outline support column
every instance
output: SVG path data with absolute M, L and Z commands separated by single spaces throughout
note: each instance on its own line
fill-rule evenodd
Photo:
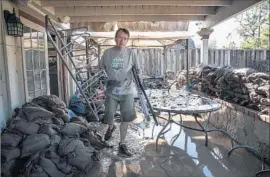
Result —
M 213 31 L 213 29 L 202 28 L 199 32 L 196 33 L 202 37 L 201 52 L 200 64 L 201 63 L 203 63 L 203 65 L 208 65 L 208 58 L 209 42 L 209 37 L 210 35 Z

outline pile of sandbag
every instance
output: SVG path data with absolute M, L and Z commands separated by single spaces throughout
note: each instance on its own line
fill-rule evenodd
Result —
M 189 83 L 191 84 L 195 83 L 193 84 L 199 84 L 201 81 L 201 68 L 197 68 L 193 67 L 189 69 Z M 175 85 L 177 86 L 174 86 L 178 89 L 185 87 L 187 85 L 186 81 L 187 75 L 187 71 L 185 70 L 181 70 L 183 71 L 178 71 L 176 75 L 175 79 L 177 83 Z M 196 87 L 196 90 L 198 85 L 195 85 L 194 90 Z
M 67 112 L 65 103 L 55 96 L 42 96 L 32 100 L 32 102 L 26 104 L 20 109 L 16 109 L 17 113 L 15 117 L 10 120 L 7 126 L 1 135 L 1 176 L 24 176 L 45 177 L 50 176 L 54 177 L 67 176 L 82 176 L 90 172 L 93 167 L 98 160 L 98 150 L 109 146 L 99 135 L 88 127 L 88 123 L 83 117 L 74 117 L 70 118 Z
M 209 95 L 216 96 L 224 100 L 244 106 L 255 110 L 260 111 L 265 114 L 269 114 L 270 110 L 269 87 L 270 78 L 269 74 L 257 72 L 256 70 L 249 68 L 236 69 L 230 66 L 219 67 L 211 66 L 204 66 L 196 69 L 192 68 L 189 72 L 189 82 L 197 84 L 201 86 L 201 91 Z M 186 71 L 180 71 L 177 76 L 176 79 L 180 87 L 184 86 L 186 82 Z

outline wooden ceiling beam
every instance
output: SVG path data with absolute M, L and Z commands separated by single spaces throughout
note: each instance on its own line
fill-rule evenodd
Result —
M 53 7 L 74 6 L 120 6 L 125 5 L 123 6 L 138 5 L 163 5 L 184 6 L 230 6 L 232 1 L 230 0 L 112 0 L 75 0 L 41 0 L 41 5 L 44 7 Z
M 215 13 L 215 7 L 191 7 L 169 6 L 117 6 L 111 7 L 113 6 L 101 7 L 98 6 L 94 7 L 81 7 L 75 6 L 77 7 L 56 7 L 55 10 L 57 16 L 90 16 L 111 15 L 164 15 L 214 15 Z
M 87 22 L 103 22 L 122 21 L 203 21 L 205 20 L 205 16 L 201 16 L 195 15 L 197 16 L 181 15 L 134 15 L 122 15 L 124 16 L 118 15 L 109 15 L 111 16 L 105 15 L 107 16 L 91 16 L 71 17 L 70 23 Z

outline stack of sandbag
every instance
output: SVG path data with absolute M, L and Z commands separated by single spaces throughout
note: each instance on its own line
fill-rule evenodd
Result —
M 230 66 L 219 67 L 211 66 L 205 66 L 201 67 L 196 68 L 198 69 L 191 68 L 189 74 L 190 83 L 196 83 L 201 84 L 201 91 L 209 95 L 216 96 L 224 100 L 244 106 L 255 110 L 260 111 L 265 114 L 269 114 L 270 112 L 269 105 L 270 107 L 269 92 L 270 85 L 269 87 L 270 78 L 268 74 L 264 73 L 260 73 L 253 69 L 249 68 L 236 69 Z M 182 71 L 177 74 L 176 81 L 178 81 L 178 85 L 182 86 L 186 85 L 186 71 Z
M 202 72 L 207 72 L 208 70 L 207 66 L 203 68 L 202 67 L 198 67 L 198 68 L 193 67 L 189 69 L 189 84 L 197 84 L 192 88 L 196 89 L 201 84 L 202 80 Z M 177 72 L 175 79 L 176 81 L 176 88 L 179 89 L 185 87 L 187 85 L 186 81 L 187 75 L 187 71 L 185 70 L 184 70 Z
M 244 84 L 249 92 L 249 97 L 252 102 L 253 103 L 257 105 L 258 105 L 260 111 L 265 114 L 270 114 L 270 77 L 268 74 L 264 73 L 253 73 L 247 77 L 246 83 Z
M 44 95 L 33 99 L 32 102 L 47 110 L 55 113 L 56 115 L 57 116 L 63 118 L 67 123 L 69 120 L 69 119 L 67 107 L 65 103 L 56 96 L 54 95 L 46 96 L 48 95 Z
M 109 146 L 101 137 L 88 127 L 88 123 L 83 117 L 74 117 L 67 119 L 65 104 L 60 99 L 55 96 L 41 96 L 43 97 L 35 98 L 32 102 L 24 104 L 21 109 L 17 110 L 17 115 L 9 121 L 7 126 L 1 135 L 1 176 L 26 176 L 43 177 L 50 176 L 54 177 L 67 176 L 82 176 L 90 172 L 93 167 L 98 160 L 98 150 Z
M 224 100 L 244 106 L 255 110 L 260 111 L 265 114 L 269 114 L 268 106 L 269 108 L 269 75 L 262 73 L 257 73 L 256 70 L 249 68 L 236 69 L 230 66 L 226 66 L 219 68 L 214 72 L 207 75 L 201 79 L 205 82 L 203 83 L 204 87 L 202 91 L 210 94 L 214 94 L 220 98 Z

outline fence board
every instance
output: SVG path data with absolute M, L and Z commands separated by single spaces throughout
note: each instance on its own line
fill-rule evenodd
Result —
M 176 68 L 176 72 L 180 70 L 180 50 L 175 50 L 176 60 L 176 66 L 175 64 Z
M 157 56 L 156 54 L 157 60 L 157 66 L 156 69 L 157 67 L 156 71 L 157 69 L 157 74 L 160 75 L 161 75 L 161 58 L 160 57 L 161 51 L 159 48 L 157 51 Z
M 152 74 L 154 74 L 152 75 L 157 74 L 157 68 L 156 70 L 157 66 L 157 61 L 158 63 L 157 57 L 158 49 L 153 49 L 153 53 L 152 51 L 154 57 L 150 59 L 152 59 Z
M 200 50 L 199 49 L 195 49 L 196 53 L 196 65 L 197 67 L 200 63 Z
M 163 76 L 167 69 L 177 73 L 177 71 L 186 69 L 187 64 L 186 63 L 187 54 L 187 50 L 183 49 L 172 49 L 168 48 L 164 50 L 165 49 L 158 49 L 153 48 L 149 49 L 135 49 L 134 51 L 138 58 L 138 64 L 143 74 L 154 76 Z M 236 50 L 234 49 L 230 50 L 226 49 L 209 49 L 208 54 L 208 60 L 209 64 L 213 65 L 220 66 L 230 65 L 236 68 L 242 68 L 247 67 L 254 68 L 258 67 L 258 62 L 267 60 L 270 61 L 270 50 Z M 201 53 L 200 49 L 189 49 L 189 67 L 193 67 L 197 66 L 201 63 L 200 54 Z M 257 65 L 254 66 L 255 62 Z
M 164 59 L 163 64 L 164 64 L 163 73 L 165 74 L 167 67 L 167 50 L 168 49 L 164 48 L 164 53 L 163 51 L 164 55 L 163 53 L 164 58 L 163 56 Z
M 266 53 L 266 60 L 270 60 L 270 51 L 269 49 Z

